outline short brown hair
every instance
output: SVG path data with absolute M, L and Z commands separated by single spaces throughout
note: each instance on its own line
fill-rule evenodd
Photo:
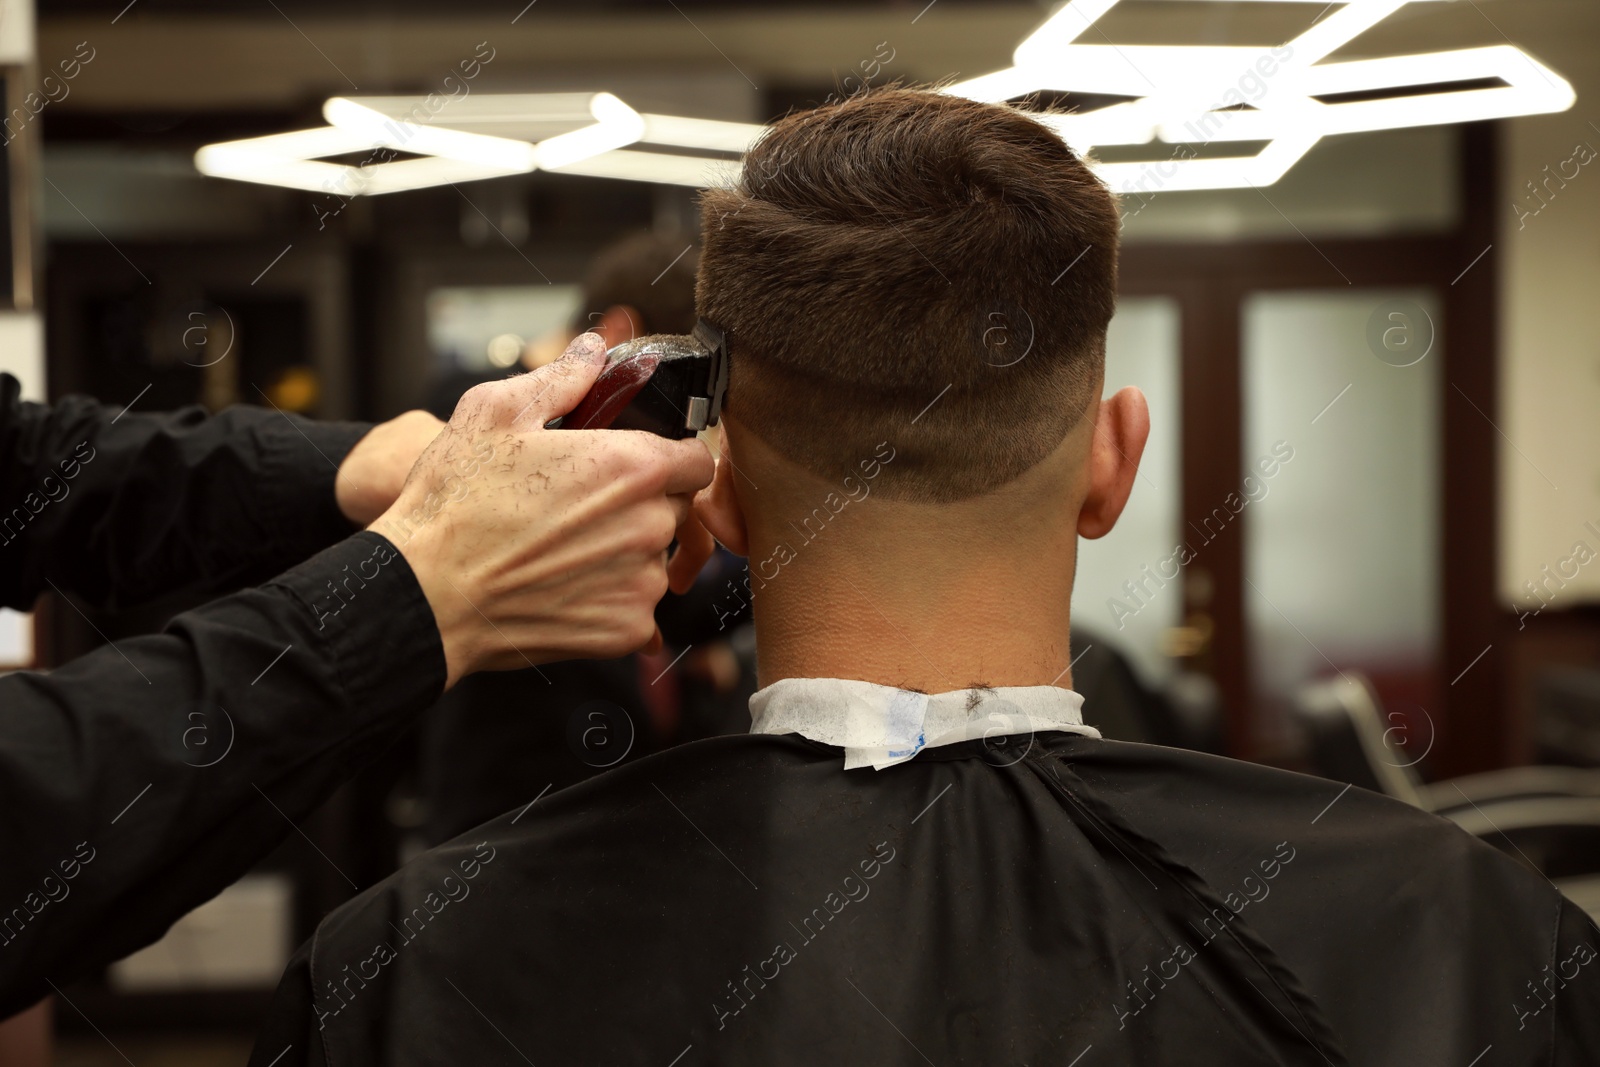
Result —
M 840 478 L 887 439 L 896 455 L 875 488 L 904 499 L 947 502 L 984 493 L 1017 477 L 1054 449 L 1082 416 L 1102 378 L 1105 330 L 1114 310 L 1119 221 L 1112 195 L 1052 129 L 1015 108 L 895 84 L 781 119 L 747 153 L 738 185 L 702 195 L 702 258 L 696 292 L 699 313 L 728 333 L 730 344 L 729 413 L 781 454 L 820 476 Z

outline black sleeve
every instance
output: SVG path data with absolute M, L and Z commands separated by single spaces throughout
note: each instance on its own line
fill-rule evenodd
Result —
M 109 409 L 86 397 L 67 397 L 53 407 L 20 401 L 17 379 L 0 374 L 0 606 L 27 609 L 50 584 L 104 606 L 121 606 L 176 592 L 215 592 L 261 581 L 350 534 L 355 529 L 338 509 L 333 488 L 338 465 L 370 426 L 356 423 L 319 423 L 269 409 L 239 406 L 210 417 L 199 406 L 159 415 Z
M 58 986 L 158 939 L 171 923 L 239 878 L 364 761 L 392 741 L 441 692 L 446 672 L 442 645 L 430 607 L 405 560 L 381 535 L 363 531 L 269 582 L 178 616 L 159 634 L 118 641 L 49 673 L 18 672 L 0 680 L 0 1019 L 22 1008 Z
M 314 993 L 312 963 L 316 942 L 315 936 L 300 946 L 291 958 L 275 994 L 263 1028 L 258 1035 L 248 1067 L 328 1067 L 326 1050 L 321 1040 L 321 1025 L 314 1012 Z
M 1555 1006 L 1553 1048 L 1549 1063 L 1555 1067 L 1580 1067 L 1594 1064 L 1600 1053 L 1600 930 L 1589 916 L 1569 900 L 1563 897 L 1549 980 L 1555 987 L 1552 999 Z M 1546 981 L 1546 975 L 1537 975 L 1531 980 Z

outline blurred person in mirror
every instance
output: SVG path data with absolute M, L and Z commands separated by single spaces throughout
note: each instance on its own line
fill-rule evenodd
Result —
M 437 416 L 447 418 L 462 394 L 475 385 L 538 368 L 556 359 L 574 336 L 586 331 L 600 334 L 608 348 L 637 337 L 658 333 L 687 334 L 695 322 L 694 293 L 698 250 L 694 236 L 676 229 L 663 230 L 633 230 L 603 246 L 594 256 L 583 279 L 581 302 L 570 322 L 528 342 L 511 370 L 447 370 L 434 381 L 426 407 Z
M 680 551 L 708 553 L 711 538 L 748 557 L 761 660 L 750 733 L 682 745 L 507 812 L 421 857 L 331 915 L 289 966 L 253 1063 L 353 1065 L 505 1061 L 718 1064 L 1469 1064 L 1491 1047 L 1494 1064 L 1578 1066 L 1600 1058 L 1600 934 L 1548 881 L 1441 819 L 1372 792 L 1207 754 L 1102 738 L 1072 682 L 1068 613 L 1079 540 L 1108 534 L 1128 499 L 1149 427 L 1145 398 L 1132 387 L 1103 396 L 1104 341 L 1115 304 L 1119 219 L 1112 195 L 1050 127 L 1021 109 L 896 85 L 783 118 L 748 152 L 738 186 L 704 194 L 698 312 L 728 332 L 731 364 L 720 460 Z M 1032 341 L 1024 359 L 1001 345 L 998 327 Z
M 743 578 L 744 562 L 725 550 L 716 551 L 690 589 L 664 597 L 655 614 L 664 639 L 661 650 L 610 660 L 577 660 L 476 675 L 450 690 L 423 718 L 419 730 L 418 766 L 429 844 L 442 842 L 510 808 L 676 743 L 749 729 L 748 700 L 755 687 L 753 632 L 746 603 L 728 595 Z M 529 343 L 517 374 L 549 363 L 576 334 L 589 330 L 603 337 L 608 348 L 647 334 L 688 334 L 694 326 L 697 249 L 689 234 L 639 230 L 606 244 L 594 257 L 584 281 L 582 302 L 568 328 Z M 451 411 L 465 388 L 493 377 L 455 374 L 440 381 L 429 407 Z

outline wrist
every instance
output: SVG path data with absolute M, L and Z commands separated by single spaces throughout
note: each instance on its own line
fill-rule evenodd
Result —
M 443 425 L 437 418 L 423 411 L 410 411 L 369 429 L 339 463 L 335 479 L 335 500 L 340 511 L 350 522 L 360 525 L 371 523 L 393 506 L 402 490 L 412 466 Z
M 444 687 L 446 692 L 464 677 L 478 669 L 484 642 L 482 631 L 487 623 L 461 580 L 450 578 L 435 537 L 429 529 L 408 529 L 387 513 L 368 528 L 386 537 L 406 561 L 433 614 L 445 659 L 446 675 Z
M 356 496 L 357 490 L 350 473 L 351 463 L 341 462 L 335 475 L 334 486 L 334 501 L 341 515 L 348 521 L 354 524 L 360 524 L 359 503 Z

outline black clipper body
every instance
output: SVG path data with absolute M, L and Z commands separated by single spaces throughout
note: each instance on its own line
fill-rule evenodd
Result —
M 546 424 L 551 429 L 639 429 L 670 439 L 685 439 L 718 422 L 727 387 L 728 366 L 726 341 L 722 331 L 701 318 L 690 335 L 651 335 L 619 344 L 608 351 L 606 365 L 588 393 L 572 411 Z

